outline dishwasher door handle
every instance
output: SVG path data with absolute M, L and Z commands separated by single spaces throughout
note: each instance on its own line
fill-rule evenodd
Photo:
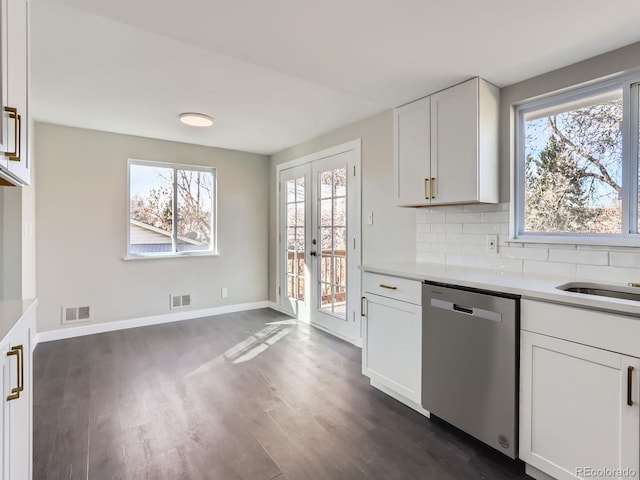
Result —
M 502 315 L 498 312 L 496 312 L 474 307 L 469 307 L 438 299 L 432 298 L 431 301 L 431 306 L 437 308 L 461 314 L 485 319 L 498 322 L 502 322 Z

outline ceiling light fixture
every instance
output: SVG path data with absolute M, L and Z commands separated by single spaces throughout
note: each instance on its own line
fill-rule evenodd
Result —
M 182 123 L 190 126 L 199 127 L 208 127 L 213 125 L 213 118 L 205 114 L 189 112 L 179 114 L 179 118 Z

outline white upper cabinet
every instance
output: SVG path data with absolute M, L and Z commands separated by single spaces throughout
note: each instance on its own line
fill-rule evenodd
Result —
M 396 201 L 400 205 L 417 205 L 427 201 L 427 180 L 430 176 L 430 160 L 431 156 L 430 143 L 430 124 L 431 120 L 430 105 L 430 98 L 426 97 L 394 110 L 394 164 Z
M 2 116 L 0 142 L 3 154 L 0 163 L 4 180 L 18 184 L 30 184 L 30 174 L 28 148 L 28 127 L 29 123 L 28 110 L 28 2 L 24 0 L 2 0 L 1 18 L 2 62 L 1 66 L 2 96 Z
M 478 77 L 394 110 L 394 166 L 396 203 L 401 206 L 419 206 L 449 204 L 498 203 L 498 135 L 499 89 Z

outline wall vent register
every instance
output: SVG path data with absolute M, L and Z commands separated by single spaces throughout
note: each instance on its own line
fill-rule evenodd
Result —
M 170 309 L 185 308 L 191 306 L 191 301 L 190 294 L 186 294 L 184 295 L 170 295 Z
M 78 306 L 70 307 L 62 306 L 62 324 L 86 322 L 91 321 L 91 306 Z

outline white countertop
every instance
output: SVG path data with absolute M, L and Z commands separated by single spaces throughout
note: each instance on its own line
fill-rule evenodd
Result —
M 431 281 L 514 294 L 519 295 L 523 298 L 566 304 L 586 308 L 596 309 L 640 317 L 640 302 L 563 291 L 555 288 L 559 285 L 570 282 L 579 282 L 583 280 L 519 273 L 503 272 L 494 270 L 464 267 L 459 267 L 406 261 L 389 263 L 367 264 L 361 266 L 362 271 L 390 275 L 410 279 Z M 616 286 L 627 286 L 625 283 Z
M 31 308 L 35 308 L 37 301 L 36 299 L 24 300 L 2 301 L 0 303 L 0 339 L 3 339 L 10 332 L 13 327 Z

